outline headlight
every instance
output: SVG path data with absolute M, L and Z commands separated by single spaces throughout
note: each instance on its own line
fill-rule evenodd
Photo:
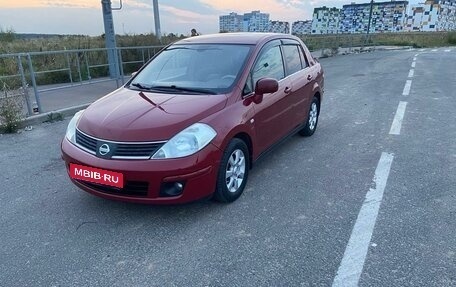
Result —
M 205 124 L 200 123 L 196 123 L 185 129 L 176 135 L 172 138 L 155 153 L 152 157 L 152 159 L 161 159 L 178 158 L 188 156 L 193 154 L 204 148 L 206 146 L 215 138 L 216 134 L 215 130 L 209 126 Z
M 81 110 L 76 113 L 70 121 L 67 128 L 66 133 L 66 138 L 71 142 L 74 144 L 76 143 L 75 133 L 76 131 L 76 126 L 78 121 L 82 114 L 84 110 Z

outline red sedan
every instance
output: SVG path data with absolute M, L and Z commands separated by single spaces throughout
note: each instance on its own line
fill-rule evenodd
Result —
M 324 88 L 324 78 L 321 66 L 311 55 L 302 41 L 292 35 L 257 33 L 229 33 L 194 37 L 182 40 L 165 48 L 150 61 L 124 86 L 90 105 L 86 110 L 78 112 L 69 123 L 65 137 L 62 142 L 62 152 L 70 178 L 80 188 L 95 195 L 110 199 L 133 202 L 161 204 L 182 203 L 212 196 L 221 202 L 232 202 L 241 195 L 245 187 L 252 164 L 282 139 L 296 133 L 306 136 L 312 135 L 316 130 Z

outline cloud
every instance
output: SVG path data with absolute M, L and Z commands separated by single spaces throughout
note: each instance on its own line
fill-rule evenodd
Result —
M 207 15 L 194 12 L 187 10 L 177 8 L 172 6 L 164 5 L 163 4 L 159 6 L 161 11 L 165 11 L 178 18 L 175 20 L 181 20 L 179 21 L 186 20 L 190 20 L 211 19 L 218 19 L 218 15 Z
M 6 27 L 12 27 L 18 33 L 35 33 L 58 34 L 78 34 L 99 35 L 103 33 L 103 23 L 101 11 L 94 9 L 51 7 L 35 7 L 31 8 L 0 9 L 0 18 Z M 27 21 L 22 20 L 27 18 Z
M 32 0 L 10 1 L 2 0 L 0 2 L 1 8 L 42 8 L 46 7 L 50 8 L 54 7 L 71 8 L 90 8 L 101 7 L 101 1 L 85 0 L 52 0 L 54 1 L 46 0 Z
M 38 7 L 42 7 L 46 6 L 45 1 L 39 0 L 32 0 L 14 1 L 2 0 L 1 2 L 0 0 L 0 5 L 2 9 L 13 8 L 25 8 Z
M 207 14 L 200 13 L 185 9 L 178 8 L 174 6 L 160 4 L 160 15 L 162 24 L 161 28 L 163 32 L 176 32 L 185 34 L 189 33 L 191 28 L 195 28 L 199 32 L 205 34 L 210 33 L 214 33 L 218 32 L 218 14 L 213 13 Z
M 129 1 L 124 0 L 123 2 L 123 6 L 129 9 L 139 9 L 141 10 L 146 9 L 152 11 L 153 7 L 152 4 L 152 0 L 146 2 L 139 0 L 127 0 Z

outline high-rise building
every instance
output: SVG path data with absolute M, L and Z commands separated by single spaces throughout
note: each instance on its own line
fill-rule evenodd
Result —
M 252 12 L 241 15 L 233 12 L 228 15 L 219 16 L 219 24 L 220 32 L 269 32 L 269 14 L 258 11 L 252 11 Z
M 312 29 L 311 34 L 337 34 L 339 29 L 339 25 L 340 9 L 336 8 L 329 8 L 324 6 L 319 8 L 315 8 L 314 10 L 312 22 Z
M 405 28 L 408 31 L 449 31 L 456 30 L 456 0 L 429 0 L 425 2 L 417 5 L 412 5 L 410 14 L 407 18 Z
M 270 21 L 269 28 L 269 32 L 278 33 L 290 34 L 290 29 L 289 22 L 281 21 Z
M 411 11 L 406 20 L 405 29 L 407 31 L 437 31 L 437 25 L 438 17 L 440 13 L 440 9 L 439 5 L 433 1 L 427 1 L 421 4 L 411 6 Z
M 423 6 L 419 5 L 412 5 L 409 13 L 406 20 L 405 26 L 405 30 L 408 31 L 421 31 L 422 27 L 422 20 L 425 8 Z
M 244 26 L 243 31 L 248 32 L 268 32 L 269 30 L 269 14 L 265 13 L 261 13 L 258 9 L 257 11 L 253 11 L 249 13 L 245 13 L 244 16 Z
M 404 24 L 406 17 L 406 11 L 408 3 L 407 1 L 392 1 L 388 2 L 374 2 L 372 5 L 372 14 L 369 32 L 373 33 L 390 32 L 398 32 L 404 30 Z M 339 31 L 342 33 L 366 33 L 369 25 L 369 16 L 371 7 L 370 3 L 357 4 L 353 3 L 352 4 L 344 5 L 341 12 L 340 17 Z
M 223 15 L 219 17 L 219 20 L 220 32 L 239 32 L 243 31 L 243 27 L 244 16 L 233 12 L 228 15 Z
M 312 20 L 307 20 L 305 21 L 297 21 L 292 23 L 292 34 L 295 35 L 302 35 L 311 34 L 312 30 Z
M 438 17 L 437 27 L 437 31 L 455 31 L 456 29 L 456 0 L 441 0 L 440 2 L 439 0 L 441 12 L 440 13 Z

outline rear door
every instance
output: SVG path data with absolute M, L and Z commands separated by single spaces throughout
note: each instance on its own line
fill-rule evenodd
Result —
M 308 116 L 309 106 L 313 96 L 312 93 L 312 84 L 314 80 L 314 76 L 312 71 L 309 66 L 307 59 L 304 55 L 301 45 L 297 41 L 291 40 L 284 40 L 282 48 L 284 55 L 287 79 L 288 77 L 291 82 L 292 90 L 290 96 L 292 99 L 292 104 L 293 122 L 296 126 L 305 122 Z

